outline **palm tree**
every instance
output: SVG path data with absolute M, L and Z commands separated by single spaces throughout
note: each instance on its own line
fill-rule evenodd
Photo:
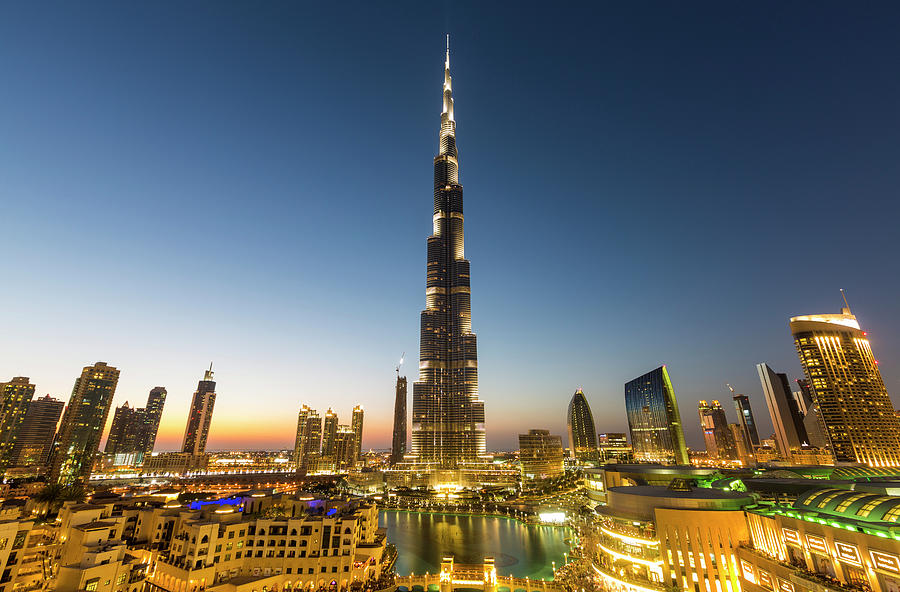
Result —
M 46 486 L 35 495 L 34 499 L 43 510 L 38 514 L 50 516 L 57 514 L 59 510 L 66 501 L 83 502 L 86 496 L 86 490 L 79 484 L 75 484 L 64 486 L 57 483 L 51 483 Z

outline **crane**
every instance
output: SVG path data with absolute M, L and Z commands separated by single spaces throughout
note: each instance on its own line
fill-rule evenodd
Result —
M 737 393 L 736 392 L 734 388 L 728 383 L 726 383 L 726 387 L 730 390 L 733 396 Z
M 400 368 L 404 362 L 405 352 L 403 352 L 399 361 L 395 369 L 399 377 L 399 372 Z

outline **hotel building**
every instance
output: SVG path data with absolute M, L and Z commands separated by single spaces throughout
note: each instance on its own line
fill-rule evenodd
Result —
M 684 437 L 682 424 L 674 391 L 665 366 L 662 366 L 625 384 L 625 403 L 635 461 L 673 463 L 677 465 L 690 465 Z

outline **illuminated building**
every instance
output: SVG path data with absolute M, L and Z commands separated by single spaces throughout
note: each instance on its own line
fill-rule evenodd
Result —
M 13 451 L 14 464 L 18 466 L 43 466 L 48 462 L 58 422 L 65 406 L 64 402 L 47 395 L 30 402 L 18 435 Z
M 119 376 L 119 370 L 101 361 L 84 368 L 80 377 L 76 379 L 68 405 L 65 410 L 55 442 L 50 474 L 50 480 L 65 485 L 84 482 L 89 478 L 114 395 Z
M 137 447 L 138 451 L 143 452 L 144 456 L 148 456 L 153 452 L 164 407 L 167 394 L 167 390 L 163 387 L 157 386 L 150 390 L 146 406 L 143 411 L 141 418 L 141 423 L 138 427 Z
M 334 458 L 335 454 L 335 438 L 338 427 L 338 419 L 337 414 L 333 412 L 330 407 L 325 413 L 322 432 L 322 457 Z
M 792 451 L 800 448 L 803 444 L 808 443 L 802 417 L 797 403 L 790 390 L 788 379 L 786 374 L 774 372 L 766 363 L 759 363 L 757 367 L 765 397 L 775 431 L 775 438 L 780 453 L 786 460 L 790 461 Z
M 841 314 L 824 314 L 793 317 L 789 323 L 799 357 L 824 423 L 835 461 L 864 463 L 873 466 L 900 466 L 900 426 L 866 334 L 848 308 L 843 308 Z
M 357 456 L 357 448 L 356 431 L 350 426 L 342 425 L 336 430 L 334 440 L 334 456 L 335 470 L 339 472 L 343 472 L 350 469 L 356 464 Z
M 216 398 L 216 384 L 213 378 L 212 363 L 209 370 L 205 371 L 203 380 L 199 381 L 197 389 L 194 393 L 182 445 L 182 452 L 197 455 L 205 453 L 211 420 Z
M 750 404 L 749 397 L 743 394 L 737 394 L 733 396 L 735 408 L 742 430 L 747 448 L 752 451 L 753 447 L 760 446 L 760 441 L 755 421 Z
M 396 464 L 402 461 L 407 450 L 407 380 L 405 376 L 401 377 L 398 372 L 395 397 L 393 429 L 392 434 L 391 464 Z
M 626 411 L 635 459 L 640 461 L 673 463 L 679 465 L 689 465 L 689 461 L 684 437 L 682 424 L 674 391 L 665 366 L 662 366 L 625 384 Z
M 682 483 L 668 487 L 646 486 L 613 487 L 606 490 L 607 505 L 595 508 L 600 517 L 589 547 L 593 570 L 600 579 L 601 589 L 619 592 L 665 592 L 670 590 L 739 591 L 739 573 L 735 549 L 749 538 L 743 507 L 755 504 L 755 498 L 748 494 L 704 488 L 691 488 Z
M 728 460 L 737 458 L 737 453 L 733 436 L 728 424 L 725 412 L 718 400 L 713 400 L 709 406 L 704 399 L 698 402 L 698 411 L 707 451 L 709 458 L 714 459 Z
M 427 240 L 426 307 L 421 314 L 419 379 L 413 384 L 412 435 L 411 451 L 419 464 L 430 468 L 455 470 L 467 464 L 490 462 L 486 456 L 484 402 L 479 400 L 476 337 L 472 331 L 470 294 L 470 265 L 464 254 L 463 205 L 463 187 L 459 184 L 454 112 L 448 49 L 445 61 L 442 110 L 438 153 L 434 160 L 434 194 L 433 233 Z
M 523 476 L 527 479 L 546 479 L 560 476 L 564 473 L 563 458 L 563 449 L 561 437 L 550 434 L 549 430 L 535 429 L 530 429 L 527 434 L 519 434 L 518 438 L 519 442 L 520 460 Z
M 598 444 L 599 458 L 600 462 L 628 462 L 632 460 L 632 448 L 628 443 L 626 433 L 602 433 L 598 435 Z
M 364 411 L 361 405 L 357 405 L 352 409 L 351 427 L 355 436 L 355 442 L 356 448 L 354 461 L 360 459 L 362 455 L 361 453 L 363 433 Z
M 740 461 L 742 466 L 747 467 L 755 464 L 752 449 L 748 448 L 749 439 L 744 432 L 744 427 L 737 423 L 732 423 L 728 425 L 732 440 L 735 444 L 735 448 L 736 458 Z
M 322 420 L 315 410 L 303 405 L 298 415 L 298 420 L 293 459 L 297 470 L 302 473 L 306 473 L 309 469 L 312 461 L 319 456 L 322 430 Z
M 598 456 L 597 445 L 597 435 L 591 411 L 582 389 L 578 388 L 569 403 L 566 416 L 569 447 L 573 456 L 580 461 L 596 461 Z
M 870 491 L 845 489 L 814 489 L 799 497 L 791 506 L 763 505 L 746 510 L 752 539 L 749 545 L 739 548 L 737 553 L 741 566 L 741 587 L 744 592 L 816 592 L 854 589 L 875 592 L 893 592 L 900 589 L 900 524 L 896 523 L 900 515 L 900 497 L 885 494 L 884 488 L 869 486 Z
M 28 377 L 14 377 L 10 382 L 0 383 L 0 470 L 10 466 L 14 461 L 13 450 L 30 403 L 34 395 L 35 385 L 31 384 Z
M 255 590 L 314 590 L 319 589 L 346 590 L 354 583 L 368 583 L 381 575 L 386 543 L 384 535 L 378 533 L 378 512 L 375 506 L 357 502 L 322 500 L 304 496 L 275 498 L 260 492 L 261 497 L 252 496 L 201 504 L 179 510 L 170 526 L 171 539 L 160 543 L 164 550 L 151 577 L 151 583 L 164 590 L 189 592 L 195 584 L 199 590 L 235 590 L 234 586 L 253 580 Z M 169 509 L 150 509 L 137 512 L 136 540 L 151 542 L 156 524 L 167 524 Z M 276 513 L 270 510 L 277 504 L 282 507 Z
M 124 453 L 134 452 L 136 448 L 137 424 L 138 409 L 129 406 L 127 401 L 120 407 L 116 408 L 113 419 L 104 450 L 105 454 L 112 455 Z

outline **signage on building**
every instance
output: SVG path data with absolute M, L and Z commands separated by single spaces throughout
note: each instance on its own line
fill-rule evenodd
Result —
M 829 555 L 829 550 L 825 538 L 820 536 L 808 534 L 806 536 L 807 543 L 809 550 L 825 555 Z
M 802 541 L 799 532 L 795 530 L 782 527 L 784 542 L 787 543 L 802 547 Z
M 840 542 L 835 540 L 835 551 L 839 560 L 859 566 L 862 566 L 861 558 L 858 550 L 856 546 Z
M 896 574 L 900 574 L 900 558 L 895 555 L 873 550 L 870 550 L 870 555 L 874 565 L 876 568 Z

